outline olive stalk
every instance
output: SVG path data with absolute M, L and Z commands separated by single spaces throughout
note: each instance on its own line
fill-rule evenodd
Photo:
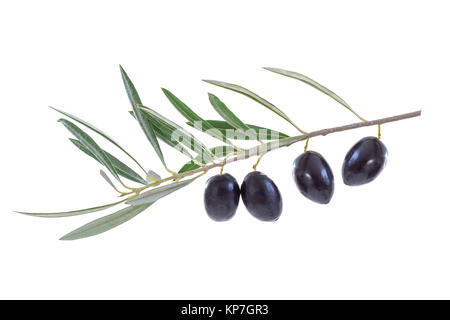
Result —
M 308 140 L 311 138 L 319 136 L 325 136 L 329 134 L 339 132 L 365 127 L 377 125 L 380 126 L 381 124 L 403 120 L 420 116 L 421 114 L 421 110 L 413 112 L 367 121 L 359 122 L 341 126 L 323 129 L 315 131 L 302 135 L 285 139 L 290 141 L 285 144 L 276 145 L 265 150 L 258 150 L 253 153 L 245 153 L 237 154 L 232 157 L 225 157 L 222 161 L 203 166 L 199 168 L 181 173 L 177 173 L 165 178 L 159 180 L 159 181 L 150 183 L 142 187 L 133 189 L 133 191 L 126 193 L 122 193 L 121 196 L 133 194 L 130 198 L 135 196 L 147 188 L 153 187 L 165 182 L 175 180 L 179 180 L 185 177 L 194 175 L 198 173 L 204 174 L 211 169 L 218 167 L 223 168 L 226 164 L 247 159 L 254 156 L 261 156 L 269 152 L 280 148 L 286 146 L 286 147 L 301 141 Z

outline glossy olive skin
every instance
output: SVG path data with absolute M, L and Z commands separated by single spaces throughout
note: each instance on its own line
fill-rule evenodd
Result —
M 296 158 L 293 164 L 293 169 L 292 173 L 296 184 L 301 193 L 307 198 L 317 203 L 326 204 L 330 202 L 334 192 L 334 177 L 331 168 L 321 154 L 313 151 L 307 151 Z
M 375 179 L 380 173 L 386 165 L 388 153 L 384 144 L 376 137 L 365 137 L 359 141 L 350 149 L 345 157 L 342 169 L 343 180 L 346 185 L 355 186 L 365 184 Z
M 242 199 L 248 211 L 256 218 L 263 221 L 276 221 L 280 216 L 282 212 L 282 200 L 280 192 L 274 182 L 264 174 L 258 171 L 253 171 L 245 177 L 241 186 L 241 191 Z
M 204 195 L 204 204 L 207 213 L 210 218 L 216 221 L 226 221 L 232 218 L 235 214 L 239 203 L 240 195 L 240 188 L 235 178 L 229 174 L 224 174 L 222 175 L 217 175 L 212 177 L 207 180 Z

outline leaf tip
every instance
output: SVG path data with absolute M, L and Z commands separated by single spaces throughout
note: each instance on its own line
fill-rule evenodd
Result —
M 119 64 L 119 67 L 122 77 L 124 77 L 128 78 L 128 76 L 123 67 L 121 67 L 123 66 Z
M 263 69 L 273 72 L 277 72 L 279 69 L 271 67 L 263 67 Z
M 216 102 L 220 102 L 220 99 L 215 95 L 211 93 L 208 93 L 208 95 L 209 101 L 213 104 L 218 103 Z
M 68 128 L 71 125 L 75 126 L 75 125 L 66 119 L 62 118 L 60 118 L 56 121 L 59 123 L 61 123 Z
M 71 232 L 66 234 L 60 238 L 59 239 L 59 240 L 64 241 L 76 240 L 80 238 L 78 237 L 77 236 L 72 233 L 74 232 Z
M 64 114 L 64 112 L 52 106 L 48 106 L 49 108 L 57 112 Z
M 29 216 L 33 216 L 33 213 L 21 211 L 16 211 L 14 210 L 11 212 L 24 215 Z

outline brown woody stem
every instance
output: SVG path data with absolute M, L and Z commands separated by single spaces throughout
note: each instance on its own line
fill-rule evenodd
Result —
M 260 156 L 271 151 L 278 149 L 284 146 L 289 146 L 300 141 L 319 136 L 325 136 L 329 134 L 344 131 L 365 127 L 384 124 L 385 123 L 393 122 L 407 119 L 420 116 L 421 114 L 421 110 L 413 112 L 407 113 L 375 120 L 354 123 L 342 126 L 318 130 L 299 136 L 288 144 L 274 147 L 265 151 L 253 153 L 248 155 L 237 155 L 230 158 L 226 158 L 222 161 L 207 165 L 197 169 L 173 175 L 169 177 L 160 180 L 160 181 L 149 184 L 140 188 L 135 189 L 135 191 L 128 194 L 130 194 L 135 192 L 138 193 L 147 188 L 158 185 L 161 183 L 173 180 L 178 180 L 185 177 L 193 175 L 197 173 L 205 173 L 211 169 L 218 167 L 222 167 L 229 163 L 247 159 L 253 156 Z

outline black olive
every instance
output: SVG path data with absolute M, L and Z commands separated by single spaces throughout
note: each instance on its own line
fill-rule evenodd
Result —
M 256 218 L 263 221 L 276 221 L 282 213 L 282 200 L 280 192 L 274 182 L 264 174 L 258 171 L 253 171 L 246 176 L 241 186 L 241 192 L 243 201 L 248 211 Z
M 207 214 L 212 219 L 216 221 L 225 221 L 231 219 L 234 215 L 237 209 L 240 197 L 240 191 L 239 186 L 235 178 L 229 174 L 215 175 L 207 180 L 204 195 L 204 203 Z
M 365 137 L 356 143 L 347 153 L 342 168 L 342 172 L 343 180 L 346 185 L 352 186 L 361 185 L 370 182 L 376 178 L 386 165 L 388 152 L 384 144 L 376 137 Z
M 315 202 L 322 204 L 328 204 L 332 197 L 334 190 L 334 177 L 331 168 L 321 154 L 313 151 L 307 151 L 296 158 L 293 164 L 293 176 L 297 186 L 301 193 L 307 198 Z

